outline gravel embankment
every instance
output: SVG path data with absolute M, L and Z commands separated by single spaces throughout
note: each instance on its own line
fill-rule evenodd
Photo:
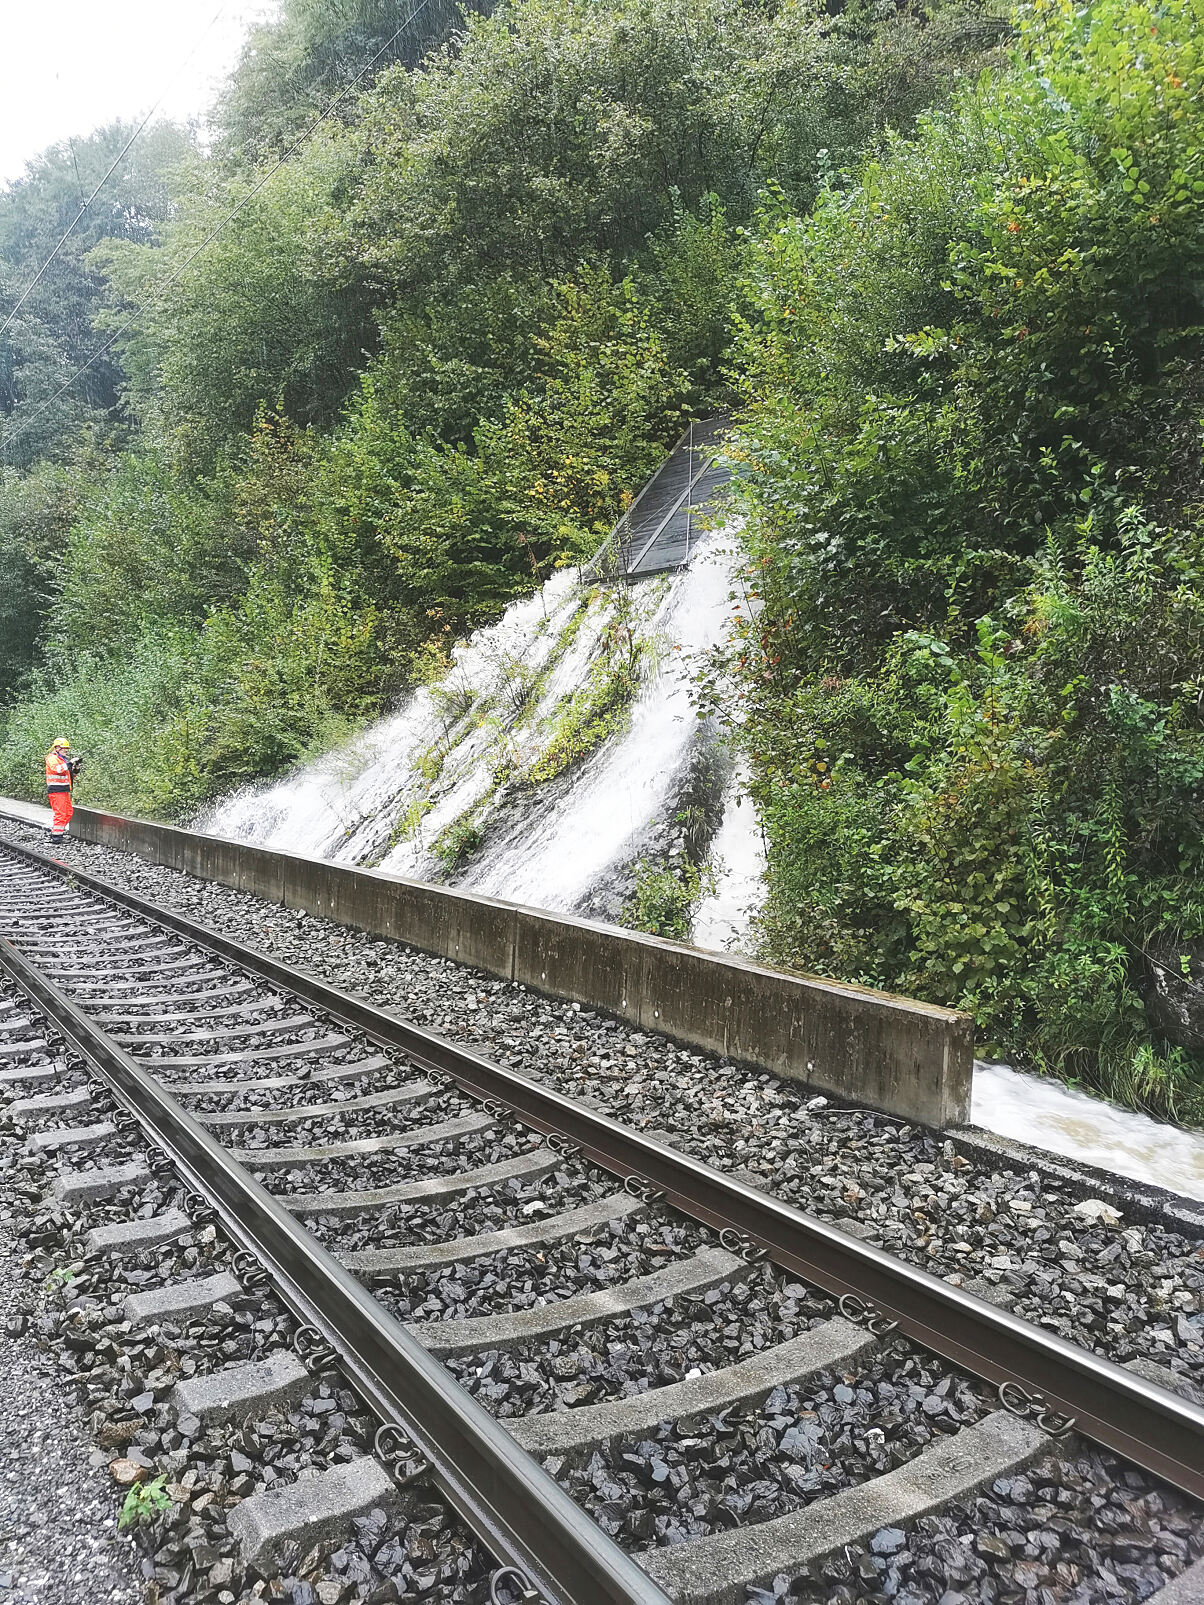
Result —
M 117 1534 L 114 1486 L 104 1467 L 106 1457 L 89 1448 L 71 1389 L 63 1384 L 49 1336 L 55 1331 L 52 1273 L 40 1280 L 22 1267 L 28 1248 L 13 1231 L 14 1215 L 25 1209 L 25 1173 L 9 1169 L 0 1175 L 0 1395 L 0 1600 L 21 1605 L 139 1605 L 144 1594 L 134 1543 Z
M 177 1411 L 170 1394 L 177 1383 L 288 1348 L 296 1323 L 269 1294 L 240 1294 L 199 1314 L 131 1328 L 122 1305 L 128 1294 L 229 1269 L 231 1250 L 213 1225 L 200 1221 L 184 1237 L 134 1254 L 90 1255 L 85 1244 L 88 1230 L 183 1207 L 185 1191 L 170 1171 L 87 1207 L 66 1207 L 48 1196 L 57 1171 L 149 1157 L 133 1141 L 112 1138 L 99 1149 L 43 1159 L 26 1152 L 26 1130 L 51 1130 L 50 1118 L 0 1129 L 0 1296 L 8 1323 L 0 1357 L 0 1598 L 33 1605 L 227 1605 L 261 1599 L 292 1605 L 347 1605 L 417 1599 L 445 1605 L 484 1605 L 491 1561 L 439 1503 L 420 1498 L 398 1513 L 375 1512 L 357 1522 L 341 1542 L 291 1555 L 266 1575 L 241 1564 L 227 1518 L 240 1501 L 282 1479 L 287 1482 L 371 1451 L 373 1423 L 336 1373 L 317 1379 L 297 1405 L 253 1411 L 233 1424 L 207 1425 Z M 81 1067 L 51 1047 L 4 1063 L 59 1067 L 68 1086 L 87 1083 Z M 117 1536 L 118 1514 L 132 1490 L 142 1490 L 147 1507 L 127 1538 Z M 93 1121 L 110 1112 L 105 1093 L 93 1083 Z
M 882 1116 L 817 1104 L 805 1088 L 672 1043 L 575 1005 L 554 1001 L 459 965 L 113 851 L 76 842 L 66 850 L 78 865 L 404 1014 L 420 1024 L 601 1107 L 629 1124 L 665 1132 L 676 1145 L 832 1221 L 857 1224 L 892 1253 L 948 1278 L 979 1280 L 1024 1316 L 1123 1362 L 1140 1357 L 1204 1382 L 1204 1236 L 1173 1225 L 1143 1198 L 1117 1220 L 1096 1207 L 1090 1177 L 1062 1176 L 965 1152 L 955 1142 Z M 368 1165 L 344 1185 L 381 1185 L 399 1177 L 392 1161 L 386 1166 Z M 42 834 L 12 821 L 0 821 L 0 833 L 44 847 Z M 311 1174 L 297 1173 L 294 1191 L 319 1186 Z

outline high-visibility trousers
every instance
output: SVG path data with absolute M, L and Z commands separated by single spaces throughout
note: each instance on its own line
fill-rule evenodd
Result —
M 73 800 L 71 791 L 50 791 L 49 798 L 52 814 L 51 839 L 59 839 L 65 835 L 73 812 Z

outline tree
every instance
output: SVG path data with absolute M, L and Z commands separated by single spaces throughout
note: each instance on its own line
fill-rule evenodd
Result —
M 25 476 L 9 469 L 0 475 L 0 571 L 5 578 L 0 590 L 0 707 L 12 699 L 40 656 L 60 562 L 79 501 L 82 463 L 78 461 L 67 467 L 43 461 Z
M 429 50 L 455 33 L 465 12 L 489 14 L 497 0 L 429 0 L 419 8 L 410 0 L 287 0 L 277 21 L 252 29 L 235 72 L 218 106 L 221 153 L 227 160 L 252 167 L 285 150 L 330 103 L 370 68 L 364 87 L 389 67 L 416 68 Z M 341 109 L 344 117 L 351 115 L 355 102 L 351 96 Z
M 328 424 L 335 416 L 375 336 L 367 301 L 325 264 L 319 248 L 346 171 L 346 147 L 336 138 L 318 137 L 256 193 L 252 179 L 196 159 L 181 172 L 176 215 L 157 246 L 115 240 L 98 247 L 91 261 L 106 272 L 116 305 L 101 320 L 104 327 L 124 325 L 131 306 L 140 308 L 116 346 L 129 378 L 127 397 L 145 428 L 175 451 L 187 471 L 208 470 L 221 450 L 250 428 L 261 404 L 278 402 L 300 424 Z
M 526 0 L 489 20 L 473 19 L 462 41 L 434 57 L 420 76 L 392 70 L 368 97 L 353 139 L 363 171 L 345 226 L 378 294 L 391 300 L 429 297 L 490 276 L 546 280 L 570 273 L 587 251 L 621 263 L 683 208 L 716 193 L 738 218 L 748 214 L 759 186 L 776 172 L 803 186 L 811 176 L 803 171 L 830 129 L 822 107 L 824 19 L 804 0 L 762 10 L 727 0 L 629 0 L 593 5 Z
M 153 247 L 173 209 L 167 177 L 192 149 L 190 136 L 172 124 L 160 124 L 146 131 L 123 158 L 0 339 L 0 450 L 6 463 L 22 467 L 44 456 L 69 454 L 79 424 L 108 419 L 117 403 L 122 371 L 111 353 L 95 363 L 59 398 L 56 394 L 102 343 L 95 322 L 105 300 L 105 277 L 88 253 L 103 241 L 118 240 Z M 133 131 L 119 122 L 84 139 L 54 147 L 29 164 L 25 175 L 0 194 L 0 310 L 7 319 Z

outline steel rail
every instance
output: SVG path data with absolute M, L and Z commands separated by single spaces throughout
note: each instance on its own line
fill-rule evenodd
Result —
M 203 946 L 275 987 L 292 991 L 385 1048 L 401 1051 L 419 1068 L 445 1073 L 468 1093 L 504 1104 L 531 1128 L 566 1139 L 602 1168 L 664 1193 L 668 1202 L 704 1224 L 741 1235 L 775 1262 L 837 1297 L 850 1294 L 928 1349 L 1007 1390 L 1009 1406 L 1072 1417 L 1078 1430 L 1192 1495 L 1204 1499 L 1204 1407 L 832 1226 L 535 1081 L 207 927 L 21 844 L 5 842 L 3 847 Z M 1017 1383 L 1027 1397 L 1015 1400 Z
M 380 1422 L 398 1429 L 429 1467 L 430 1479 L 503 1566 L 518 1568 L 550 1605 L 671 1605 L 666 1595 L 454 1379 L 447 1370 L 170 1096 L 139 1062 L 118 1045 L 5 938 L 0 935 L 0 968 L 32 999 L 160 1149 L 165 1150 L 183 1178 L 211 1204 L 230 1238 L 264 1264 L 284 1302 L 334 1349 L 340 1367 Z

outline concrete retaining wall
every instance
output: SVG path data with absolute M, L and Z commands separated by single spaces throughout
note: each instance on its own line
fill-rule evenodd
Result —
M 972 1029 L 968 1016 L 882 993 L 828 982 L 557 914 L 406 879 L 77 807 L 71 831 L 84 840 L 134 852 L 144 858 L 474 966 L 550 995 L 597 1008 L 689 1045 L 710 1050 L 935 1128 L 968 1120 L 972 1071 Z

